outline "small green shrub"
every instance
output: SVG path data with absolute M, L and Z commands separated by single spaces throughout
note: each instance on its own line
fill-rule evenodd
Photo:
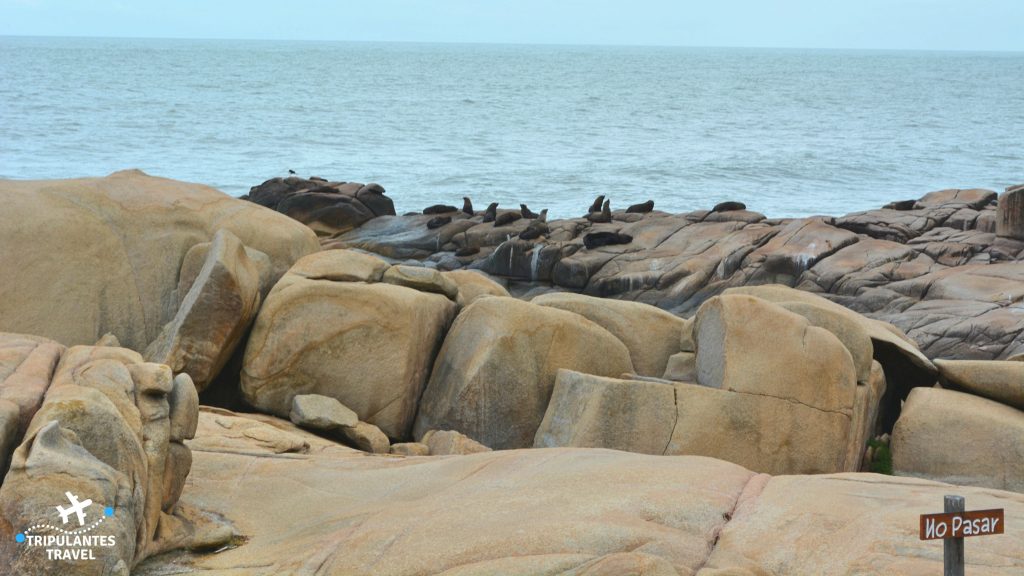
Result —
M 888 475 L 893 475 L 893 467 L 892 456 L 889 445 L 878 440 L 870 440 L 867 445 L 874 448 L 874 453 L 873 458 L 870 464 L 870 472 Z

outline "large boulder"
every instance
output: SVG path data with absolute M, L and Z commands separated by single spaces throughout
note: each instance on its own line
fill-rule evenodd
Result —
M 376 425 L 394 440 L 408 437 L 418 401 L 446 331 L 455 314 L 456 304 L 443 295 L 390 284 L 332 280 L 343 277 L 340 270 L 332 270 L 331 263 L 343 266 L 349 259 L 339 255 L 317 255 L 307 257 L 316 261 L 316 275 L 307 272 L 314 267 L 304 259 L 296 264 L 296 272 L 287 274 L 272 289 L 258 315 L 247 346 L 241 378 L 241 390 L 246 401 L 259 410 L 288 418 L 295 395 L 318 394 L 334 398 L 357 413 L 360 420 Z
M 676 422 L 675 388 L 671 384 L 606 378 L 565 370 L 559 370 L 552 397 L 535 437 L 534 447 L 597 447 L 649 454 L 664 454 Z
M 893 467 L 896 474 L 920 477 L 954 483 L 1024 492 L 1024 412 L 990 400 L 956 391 L 934 388 L 917 388 L 912 391 L 905 404 L 903 412 L 893 431 L 892 440 Z
M 1024 240 L 1024 185 L 1018 185 L 1007 189 L 998 199 L 996 230 L 997 235 L 1018 240 Z
M 940 380 L 944 387 L 963 391 L 997 401 L 1024 411 L 1024 362 L 1013 361 L 935 360 L 940 373 Z
M 676 386 L 678 417 L 667 453 L 707 455 L 726 459 L 764 473 L 813 473 L 855 470 L 860 463 L 847 461 L 853 436 L 853 418 L 857 392 L 857 375 L 852 356 L 840 340 L 829 331 L 812 325 L 803 317 L 767 301 L 750 296 L 735 294 L 711 298 L 698 311 L 694 328 L 697 384 L 680 384 Z
M 457 270 L 443 273 L 446 277 L 454 282 L 458 288 L 457 303 L 462 307 L 467 306 L 479 298 L 485 296 L 510 296 L 509 292 L 500 284 L 485 273 L 474 270 Z
M 136 350 L 143 350 L 176 315 L 179 301 L 174 297 L 184 256 L 194 245 L 210 241 L 218 230 L 227 229 L 247 246 L 267 254 L 275 278 L 284 273 L 296 259 L 319 248 L 314 234 L 306 227 L 282 215 L 229 196 L 209 187 L 148 176 L 140 171 L 124 171 L 103 178 L 39 181 L 0 181 L 0 194 L 5 200 L 0 219 L 0 269 L 18 273 L 6 275 L 0 286 L 0 331 L 30 333 L 51 338 L 65 345 L 92 344 L 104 333 L 113 333 L 123 345 Z
M 58 363 L 65 348 L 53 341 L 43 338 L 20 334 L 0 333 L 0 477 L 5 473 L 8 461 L 12 452 L 26 432 L 29 424 L 43 402 L 44 395 L 49 386 Z
M 144 362 L 140 354 L 123 348 L 78 346 L 63 353 L 41 405 L 30 422 L 23 441 L 11 459 L 10 470 L 0 488 L 0 531 L 6 535 L 0 551 L 17 574 L 48 574 L 64 572 L 68 565 L 46 553 L 48 546 L 33 545 L 31 537 L 55 533 L 45 526 L 64 526 L 55 511 L 55 502 L 70 505 L 68 493 L 87 505 L 74 528 L 112 539 L 109 545 L 94 550 L 97 561 L 73 563 L 75 574 L 125 574 L 145 557 L 181 546 L 208 546 L 231 538 L 231 530 L 199 518 L 194 512 L 177 504 L 192 463 L 191 451 L 182 443 L 194 436 L 198 420 L 198 397 L 193 384 L 186 374 L 173 379 L 169 366 Z M 21 534 L 22 543 L 11 550 L 14 532 Z
M 549 293 L 537 297 L 530 301 L 538 305 L 552 307 L 577 313 L 606 329 L 624 343 L 629 351 L 635 372 L 640 375 L 658 377 L 664 374 L 670 356 L 680 351 L 682 335 L 686 320 L 647 304 L 600 298 L 570 293 Z
M 203 265 L 191 286 L 186 292 L 176 315 L 163 329 L 157 339 L 147 347 L 145 354 L 146 360 L 167 365 L 176 373 L 188 373 L 201 393 L 211 383 L 231 357 L 256 314 L 260 301 L 260 270 L 258 264 L 251 259 L 244 245 L 229 231 L 220 229 L 215 236 Z
M 445 340 L 422 398 L 414 429 L 417 439 L 431 429 L 456 430 L 493 449 L 531 447 L 550 399 L 558 370 L 562 368 L 606 376 L 616 376 L 633 371 L 628 348 L 608 331 L 578 314 L 508 298 L 482 298 L 465 308 L 455 321 Z

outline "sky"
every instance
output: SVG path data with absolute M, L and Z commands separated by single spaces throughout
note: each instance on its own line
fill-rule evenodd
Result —
M 481 0 L 0 0 L 0 35 L 322 40 L 373 41 L 764 47 L 1024 51 L 1024 0 Z

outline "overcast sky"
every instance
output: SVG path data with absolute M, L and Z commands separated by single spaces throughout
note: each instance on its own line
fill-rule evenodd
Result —
M 35 35 L 205 38 L 302 39 L 325 40 L 590 44 L 963 50 L 1024 50 L 1024 0 L 468 0 L 0 0 L 0 35 Z

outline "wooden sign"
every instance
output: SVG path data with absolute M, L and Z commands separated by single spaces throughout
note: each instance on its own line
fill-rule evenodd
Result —
M 987 510 L 920 515 L 920 540 L 926 540 L 979 536 L 1000 534 L 1004 534 L 1004 509 L 992 509 Z

